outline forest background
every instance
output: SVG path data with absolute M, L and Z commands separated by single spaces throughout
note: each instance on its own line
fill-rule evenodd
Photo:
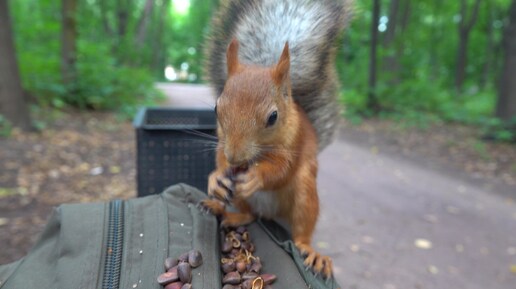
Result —
M 132 117 L 138 106 L 160 101 L 160 94 L 153 85 L 157 81 L 203 82 L 203 40 L 210 28 L 210 17 L 219 4 L 217 0 L 61 0 L 34 0 L 14 1 L 0 0 L 0 83 L 4 84 L 0 92 L 0 132 L 7 136 L 14 126 L 23 128 L 44 128 L 48 111 L 74 107 L 81 109 L 115 110 L 123 116 Z M 356 2 L 353 19 L 339 44 L 337 65 L 342 85 L 340 100 L 346 105 L 345 117 L 356 123 L 373 116 L 405 121 L 412 125 L 424 127 L 435 122 L 461 123 L 484 128 L 486 138 L 504 141 L 515 141 L 516 87 L 513 80 L 516 74 L 516 0 L 474 0 L 444 1 L 374 0 Z

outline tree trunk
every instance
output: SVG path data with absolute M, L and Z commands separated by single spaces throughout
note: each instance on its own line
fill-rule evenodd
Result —
M 118 33 L 119 41 L 121 42 L 127 31 L 128 19 L 129 15 L 128 10 L 128 1 L 126 0 L 118 0 L 117 3 L 117 7 L 118 27 Z
M 383 40 L 383 44 L 386 48 L 387 47 L 394 41 L 396 33 L 396 27 L 398 22 L 399 0 L 391 0 L 389 8 L 388 21 L 387 29 L 384 34 Z
M 76 0 L 62 0 L 62 32 L 61 62 L 62 78 L 64 84 L 68 90 L 68 93 L 72 93 L 74 89 L 70 86 L 76 85 L 77 77 L 76 63 L 77 57 L 77 49 L 76 45 L 77 41 L 76 16 L 76 12 L 77 4 Z
M 29 115 L 28 103 L 23 92 L 17 63 L 11 24 L 8 5 L 8 0 L 0 0 L 0 88 L 0 113 L 15 126 L 25 130 L 31 130 L 31 123 Z
M 130 0 L 117 0 L 116 3 L 115 13 L 116 25 L 116 33 L 114 38 L 115 40 L 114 45 L 112 51 L 118 64 L 129 63 L 128 55 L 133 47 L 129 44 L 126 38 L 130 17 L 129 10 L 130 12 Z
M 516 83 L 515 79 L 516 73 L 516 0 L 513 0 L 509 12 L 509 23 L 504 32 L 503 39 L 503 49 L 505 56 L 505 60 L 503 64 L 502 74 L 499 85 L 498 99 L 496 112 L 496 116 L 505 121 L 508 121 L 516 117 Z
M 368 96 L 367 107 L 375 113 L 379 111 L 379 106 L 377 98 L 376 92 L 377 60 L 377 54 L 378 32 L 379 20 L 380 4 L 380 0 L 373 0 L 373 11 L 371 29 L 371 47 L 370 52 L 369 75 L 369 92 Z
M 467 48 L 469 36 L 469 31 L 463 29 L 459 29 L 459 44 L 457 52 L 456 74 L 455 79 L 456 83 L 456 88 L 458 92 L 462 92 L 465 77 L 465 73 L 467 64 Z
M 438 45 L 430 45 L 430 49 L 429 53 L 430 55 L 429 59 L 430 69 L 430 76 L 431 80 L 435 80 L 439 78 L 440 75 L 439 70 L 440 65 L 439 61 L 438 52 Z M 442 29 L 440 25 L 433 24 L 431 28 L 430 33 L 430 39 L 431 43 L 439 43 L 442 38 Z M 443 2 L 442 0 L 434 1 L 434 4 L 432 13 L 435 15 L 441 15 L 441 10 Z
M 495 18 L 495 14 L 493 6 L 490 1 L 486 2 L 488 13 L 488 18 L 486 30 L 485 29 L 487 39 L 486 46 L 485 60 L 480 78 L 479 85 L 481 89 L 484 89 L 489 80 L 491 76 L 491 72 L 493 64 L 493 60 L 495 51 L 495 43 L 493 27 L 493 21 Z
M 468 65 L 467 58 L 469 36 L 472 28 L 476 22 L 478 14 L 480 4 L 481 0 L 476 0 L 470 17 L 471 18 L 467 19 L 467 5 L 466 0 L 461 0 L 460 6 L 461 8 L 460 14 L 461 18 L 458 30 L 459 34 L 459 43 L 457 53 L 456 75 L 455 80 L 455 85 L 458 92 L 462 92 L 465 78 L 467 63 Z
M 402 1 L 403 7 L 400 21 L 400 25 L 398 30 L 402 33 L 404 33 L 410 21 L 411 9 L 411 1 L 405 0 L 406 1 Z
M 391 0 L 389 10 L 389 14 L 388 18 L 387 29 L 384 34 L 383 39 L 383 46 L 386 52 L 387 52 L 383 60 L 383 71 L 386 73 L 385 76 L 388 77 L 388 83 L 395 84 L 399 82 L 399 78 L 398 71 L 399 70 L 398 57 L 399 51 L 394 47 L 397 33 L 397 25 L 399 21 L 398 13 L 399 9 L 399 0 Z
M 146 38 L 148 24 L 152 14 L 152 11 L 154 7 L 154 0 L 146 0 L 145 6 L 137 25 L 137 31 L 136 44 L 138 47 L 142 47 Z
M 109 23 L 107 12 L 106 1 L 101 1 L 99 2 L 100 6 L 100 11 L 102 23 L 104 30 L 105 34 L 109 36 L 113 36 L 113 30 L 110 24 Z
M 151 68 L 155 70 L 155 71 L 159 71 L 162 76 L 165 60 L 165 49 L 163 46 L 163 30 L 165 23 L 170 1 L 163 1 L 161 7 L 159 11 L 160 12 L 158 22 L 156 34 L 156 38 L 153 42 L 153 49 L 155 52 L 153 55 L 153 64 Z

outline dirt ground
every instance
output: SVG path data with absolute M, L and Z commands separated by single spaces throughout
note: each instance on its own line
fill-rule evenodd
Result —
M 54 206 L 67 202 L 93 202 L 121 198 L 125 199 L 136 196 L 135 183 L 135 136 L 133 127 L 129 122 L 120 120 L 111 113 L 69 112 L 60 116 L 41 132 L 25 134 L 15 131 L 10 138 L 0 138 L 0 225 L 0 243 L 4 249 L 0 251 L 0 264 L 11 262 L 23 256 L 36 240 Z M 469 178 L 479 179 L 516 187 L 516 145 L 490 143 L 479 140 L 479 132 L 472 128 L 458 125 L 437 126 L 424 130 L 403 128 L 400 124 L 386 121 L 370 120 L 358 126 L 344 125 L 343 134 L 348 141 L 369 146 L 372 152 L 380 151 L 415 160 L 420 163 L 457 172 Z
M 128 198 L 136 195 L 135 182 L 135 142 L 133 128 L 129 122 L 119 120 L 110 113 L 83 113 L 71 112 L 61 116 L 40 133 L 25 134 L 15 131 L 10 138 L 0 138 L 0 213 L 0 241 L 4 249 L 0 251 L 0 265 L 23 257 L 37 239 L 53 207 L 66 202 L 89 202 L 104 201 L 116 198 Z
M 482 140 L 483 131 L 478 128 L 457 124 L 434 124 L 427 128 L 414 127 L 404 121 L 398 122 L 383 120 L 373 119 L 365 121 L 359 125 L 352 125 L 343 120 L 344 129 L 342 135 L 346 140 L 352 143 L 370 146 L 372 150 L 376 150 L 399 156 L 413 160 L 423 166 L 454 171 L 466 177 L 479 180 L 484 182 L 488 181 L 510 186 L 516 186 L 516 144 L 499 143 Z

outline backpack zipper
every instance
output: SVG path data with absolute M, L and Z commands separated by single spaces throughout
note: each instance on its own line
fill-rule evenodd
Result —
M 107 250 L 105 257 L 103 278 L 102 285 L 102 289 L 119 289 L 120 277 L 122 262 L 124 227 L 124 210 L 123 201 L 119 200 L 114 200 L 109 203 L 109 216 L 108 227 Z

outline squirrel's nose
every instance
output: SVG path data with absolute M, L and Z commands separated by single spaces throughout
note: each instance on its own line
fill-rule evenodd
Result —
M 229 149 L 225 149 L 224 151 L 226 158 L 232 167 L 233 166 L 240 166 L 245 164 L 248 162 L 247 155 L 244 153 L 246 152 L 230 150 Z

